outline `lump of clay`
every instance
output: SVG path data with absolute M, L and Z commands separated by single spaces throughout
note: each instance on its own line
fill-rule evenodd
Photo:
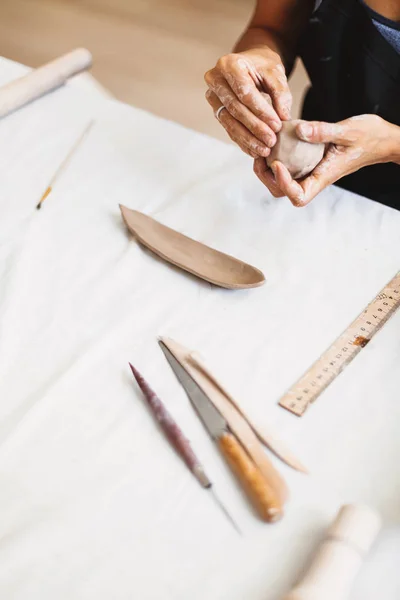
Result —
M 322 159 L 324 152 L 325 144 L 316 144 L 303 141 L 298 138 L 295 129 L 300 120 L 283 121 L 281 130 L 277 135 L 277 141 L 267 159 L 267 165 L 270 166 L 273 161 L 277 160 L 283 163 L 287 168 L 294 179 L 299 179 L 310 173 Z

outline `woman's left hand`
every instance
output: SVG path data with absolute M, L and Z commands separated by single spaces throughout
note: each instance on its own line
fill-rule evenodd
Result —
M 287 196 L 295 206 L 301 207 L 307 204 L 322 190 L 342 177 L 369 165 L 397 160 L 400 152 L 400 128 L 384 120 L 376 115 L 368 114 L 349 118 L 338 123 L 314 122 L 303 121 L 297 125 L 296 132 L 299 138 L 307 142 L 327 144 L 324 158 L 310 174 L 303 179 L 298 181 L 294 180 L 285 166 L 280 161 L 274 161 L 271 166 L 272 174 L 264 158 L 257 158 L 254 162 L 254 171 L 275 197 Z

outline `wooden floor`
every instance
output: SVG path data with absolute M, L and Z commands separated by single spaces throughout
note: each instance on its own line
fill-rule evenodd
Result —
M 204 99 L 203 73 L 216 63 L 218 57 L 229 51 L 251 14 L 254 0 L 0 0 L 0 55 L 35 67 L 77 46 L 86 46 L 94 56 L 93 75 L 118 98 L 167 118 L 177 121 L 187 126 L 226 139 Z M 304 75 L 298 72 L 294 84 L 297 94 L 304 84 Z

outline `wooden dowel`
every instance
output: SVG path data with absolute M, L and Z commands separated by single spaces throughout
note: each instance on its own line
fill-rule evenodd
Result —
M 92 63 L 92 55 L 87 49 L 81 48 L 72 51 L 32 71 L 26 75 L 7 84 L 0 88 L 0 117 L 3 117 L 32 101 L 61 86 L 71 77 L 90 68 Z
M 381 527 L 381 521 L 379 515 L 370 508 L 360 505 L 345 505 L 340 509 L 339 513 L 315 555 L 313 561 L 299 584 L 286 596 L 284 600 L 347 600 L 355 578 L 362 565 L 365 556 L 372 545 Z

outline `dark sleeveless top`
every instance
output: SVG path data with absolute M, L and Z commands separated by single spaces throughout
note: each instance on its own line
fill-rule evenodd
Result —
M 394 21 L 387 18 L 379 14 L 367 5 L 364 0 L 362 1 L 373 22 L 375 26 L 380 32 L 384 38 L 388 41 L 397 52 L 400 53 L 400 22 Z
M 373 22 L 367 8 L 358 0 L 324 0 L 318 9 L 314 12 L 300 41 L 299 52 L 311 80 L 311 87 L 306 96 L 303 108 L 303 119 L 336 122 L 356 115 L 373 113 L 394 124 L 400 126 L 400 55 L 396 50 L 382 35 Z M 400 164 L 386 163 L 366 167 L 337 181 L 339 186 L 400 210 Z

